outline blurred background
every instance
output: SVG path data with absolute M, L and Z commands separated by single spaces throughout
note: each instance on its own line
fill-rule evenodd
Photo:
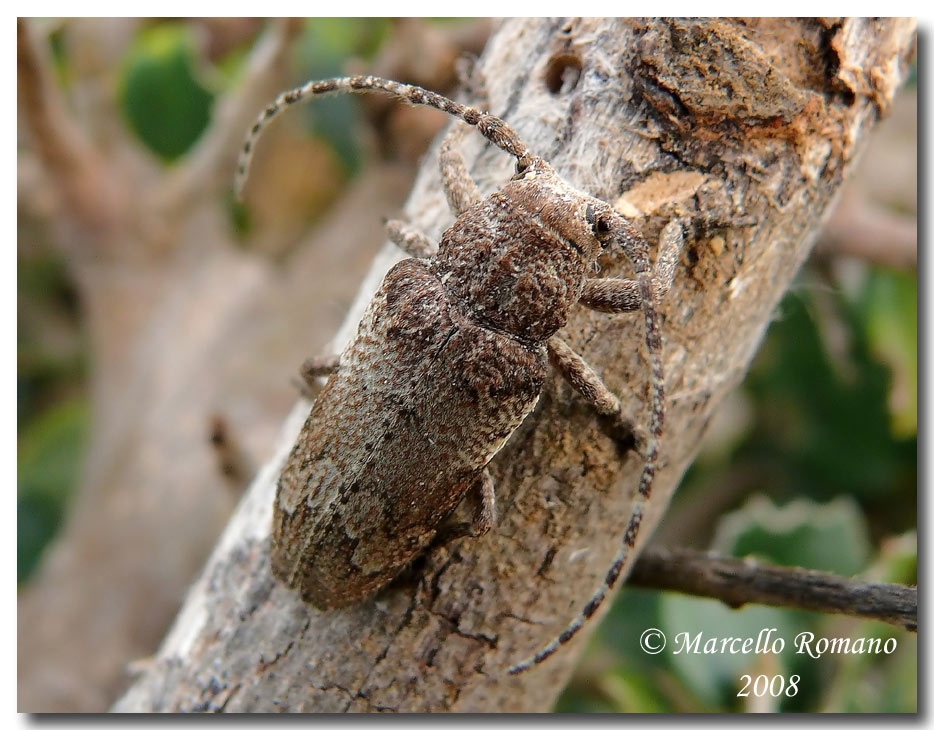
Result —
M 336 97 L 286 115 L 261 141 L 243 206 L 233 202 L 229 188 L 239 141 L 259 109 L 279 92 L 306 79 L 366 71 L 454 93 L 461 58 L 480 53 L 492 25 L 486 20 L 330 19 L 269 23 L 243 19 L 165 20 L 21 20 L 18 30 L 18 464 L 19 710 L 74 711 L 106 709 L 127 682 L 125 665 L 153 652 L 245 484 L 274 447 L 279 424 L 296 398 L 295 375 L 303 357 L 324 351 L 382 239 L 381 219 L 398 214 L 420 158 L 445 118 L 371 97 Z M 913 77 L 875 134 L 814 252 L 779 309 L 744 385 L 728 399 L 654 538 L 655 544 L 692 547 L 885 582 L 916 583 L 917 465 L 917 94 Z M 705 712 L 728 711 L 916 712 L 917 703 L 916 635 L 879 623 L 757 606 L 734 611 L 719 603 L 671 593 L 624 588 L 555 709 L 592 712 Z M 826 637 L 896 637 L 899 649 L 891 655 L 808 656 L 644 654 L 614 626 L 623 615 L 631 625 L 718 635 L 752 635 L 769 626 L 787 639 L 804 630 Z M 801 675 L 795 697 L 736 698 L 740 675 Z

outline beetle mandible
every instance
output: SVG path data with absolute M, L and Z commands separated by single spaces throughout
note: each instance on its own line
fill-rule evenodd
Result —
M 281 95 L 261 113 L 243 145 L 235 184 L 240 195 L 256 141 L 269 121 L 291 105 L 320 94 L 384 92 L 414 104 L 431 106 L 462 120 L 516 160 L 516 173 L 500 190 L 482 198 L 448 136 L 441 148 L 442 180 L 457 221 L 443 233 L 437 253 L 426 235 L 397 220 L 387 225 L 390 238 L 412 256 L 391 267 L 360 322 L 357 333 L 340 356 L 311 363 L 306 376 L 330 374 L 280 475 L 275 505 L 271 555 L 272 572 L 317 608 L 334 609 L 364 600 L 388 584 L 434 540 L 483 535 L 494 523 L 494 487 L 486 466 L 537 403 L 550 362 L 599 413 L 618 417 L 621 403 L 580 356 L 556 336 L 576 303 L 607 313 L 642 310 L 651 372 L 651 412 L 638 491 L 618 551 L 600 588 L 562 634 L 533 656 L 509 669 L 514 675 L 544 660 L 576 634 L 614 586 L 635 544 L 658 464 L 665 403 L 658 301 L 670 288 L 683 239 L 681 224 L 673 220 L 663 231 L 654 267 L 645 238 L 607 203 L 572 187 L 544 160 L 531 154 L 513 129 L 502 119 L 421 88 L 370 75 L 313 81 Z M 618 245 L 633 264 L 636 279 L 591 279 L 586 275 L 602 252 Z M 470 524 L 444 525 L 448 517 L 465 497 L 474 505 Z

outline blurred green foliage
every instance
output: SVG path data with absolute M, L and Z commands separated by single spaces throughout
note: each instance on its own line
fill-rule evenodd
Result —
M 675 506 L 706 500 L 710 485 L 727 484 L 730 474 L 744 474 L 743 496 L 707 535 L 715 548 L 731 554 L 900 582 L 916 582 L 917 420 L 917 286 L 915 273 L 868 269 L 863 281 L 845 292 L 813 282 L 814 270 L 808 270 L 784 301 L 741 390 L 751 418 L 739 437 L 715 458 L 699 459 L 675 496 Z M 741 674 L 801 675 L 795 697 L 767 698 L 767 709 L 784 711 L 913 712 L 917 705 L 917 650 L 915 636 L 881 624 L 758 606 L 735 611 L 710 600 L 624 588 L 590 645 L 585 662 L 557 705 L 558 712 L 708 712 L 750 710 L 751 702 L 737 697 Z M 18 576 L 25 581 L 58 527 L 81 468 L 81 456 L 88 429 L 88 408 L 79 386 L 85 372 L 77 302 L 60 266 L 49 255 L 22 255 L 18 260 L 19 314 L 18 341 Z M 198 55 L 192 29 L 185 21 L 154 21 L 138 33 L 119 73 L 120 103 L 127 124 L 145 147 L 167 163 L 184 156 L 207 126 L 215 96 L 236 81 L 248 43 L 229 52 L 212 66 Z M 819 636 L 896 637 L 899 649 L 893 654 L 809 657 L 787 648 L 779 655 L 713 655 L 672 654 L 670 642 L 682 630 L 707 636 L 757 635 L 761 628 L 772 628 L 788 643 L 802 630 Z M 372 59 L 392 30 L 389 19 L 309 19 L 295 47 L 296 80 L 340 74 L 350 58 Z M 326 140 L 349 178 L 361 169 L 359 134 L 362 122 L 356 99 L 346 96 L 303 108 L 310 132 Z M 645 628 L 658 627 L 669 635 L 669 649 L 653 657 L 639 650 L 638 637 Z M 72 329 L 80 351 L 51 347 L 46 331 L 65 320 Z M 51 38 L 59 75 L 68 80 L 67 46 L 57 31 Z
M 917 341 L 917 312 L 918 304 L 915 274 L 877 270 L 872 273 L 857 304 L 859 317 L 865 324 L 867 345 L 875 358 L 888 366 L 892 374 L 892 382 L 889 392 L 888 402 L 893 434 L 910 439 L 917 431 L 918 360 Z
M 180 157 L 194 144 L 209 122 L 213 95 L 197 78 L 194 40 L 190 28 L 183 23 L 159 24 L 142 32 L 126 60 L 122 76 L 121 97 L 122 110 L 130 127 L 150 150 L 166 161 L 172 161 Z
M 81 389 L 86 368 L 75 294 L 61 261 L 46 250 L 20 251 L 17 269 L 18 291 L 18 375 L 17 379 L 18 459 L 17 509 L 18 581 L 26 580 L 35 567 L 43 549 L 59 527 L 72 489 L 78 477 L 88 424 L 86 403 Z
M 866 568 L 870 552 L 870 543 L 864 515 L 850 497 L 839 497 L 825 504 L 819 504 L 805 498 L 798 498 L 782 506 L 776 506 L 766 497 L 755 495 L 741 508 L 721 519 L 712 547 L 716 552 L 727 555 L 760 557 L 773 564 L 793 566 L 850 576 L 854 575 Z
M 74 398 L 57 404 L 43 411 L 20 431 L 18 447 L 18 502 L 17 506 L 18 548 L 18 575 L 20 582 L 32 572 L 44 547 L 59 527 L 79 472 L 88 426 L 87 406 L 82 398 Z

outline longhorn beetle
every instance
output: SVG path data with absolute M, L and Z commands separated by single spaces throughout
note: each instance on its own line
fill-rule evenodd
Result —
M 635 543 L 656 472 L 665 411 L 664 379 L 658 301 L 669 290 L 683 239 L 682 226 L 673 220 L 663 231 L 655 267 L 650 263 L 649 246 L 640 233 L 607 203 L 573 188 L 543 159 L 533 155 L 506 121 L 422 88 L 372 76 L 358 76 L 315 81 L 282 94 L 261 113 L 242 146 L 236 181 L 237 195 L 242 191 L 255 144 L 266 125 L 289 106 L 320 94 L 383 92 L 413 104 L 431 106 L 474 126 L 489 141 L 516 159 L 515 174 L 500 190 L 482 198 L 449 134 L 440 152 L 443 187 L 457 221 L 443 233 L 437 252 L 427 236 L 399 220 L 387 224 L 389 237 L 412 257 L 392 266 L 362 318 L 355 337 L 338 358 L 320 358 L 306 363 L 305 376 L 329 375 L 278 480 L 270 558 L 273 573 L 318 608 L 331 609 L 362 601 L 386 585 L 432 542 L 485 534 L 494 522 L 494 487 L 486 466 L 536 404 L 550 363 L 599 413 L 619 419 L 620 402 L 585 361 L 557 336 L 575 303 L 609 314 L 641 309 L 645 322 L 645 341 L 651 368 L 651 415 L 638 490 L 620 547 L 601 586 L 565 631 L 533 656 L 508 670 L 515 675 L 546 659 L 580 630 L 616 583 Z M 620 246 L 635 268 L 636 280 L 591 279 L 585 274 L 609 246 Z M 472 523 L 443 524 L 465 497 L 473 507 Z

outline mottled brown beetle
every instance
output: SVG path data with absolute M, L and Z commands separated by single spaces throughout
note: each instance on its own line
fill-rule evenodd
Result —
M 336 92 L 387 92 L 411 103 L 431 106 L 473 125 L 491 142 L 517 159 L 515 176 L 500 190 L 482 199 L 449 137 L 441 147 L 442 180 L 457 221 L 443 234 L 436 253 L 428 237 L 399 221 L 388 223 L 389 237 L 413 257 L 393 266 L 364 314 L 356 335 L 339 358 L 315 360 L 306 369 L 306 376 L 330 374 L 278 481 L 270 559 L 273 573 L 318 608 L 333 609 L 364 600 L 389 583 L 434 540 L 485 533 L 494 522 L 494 489 L 486 466 L 536 404 L 550 363 L 603 415 L 618 416 L 621 404 L 584 360 L 555 335 L 576 303 L 607 313 L 643 310 L 651 372 L 651 418 L 645 446 L 645 463 L 628 525 L 604 583 L 569 627 L 539 653 L 509 670 L 516 674 L 544 660 L 577 633 L 615 584 L 635 543 L 656 470 L 664 415 L 664 377 L 657 301 L 669 290 L 682 241 L 681 225 L 673 221 L 664 230 L 655 267 L 651 266 L 647 241 L 608 204 L 571 187 L 542 159 L 532 155 L 510 126 L 497 117 L 415 86 L 369 76 L 319 80 L 283 94 L 264 110 L 248 134 L 241 154 L 236 188 L 242 190 L 255 141 L 267 123 L 287 107 L 314 95 Z M 608 246 L 620 246 L 634 266 L 636 280 L 587 279 L 587 272 Z M 441 526 L 465 496 L 474 503 L 472 524 Z

